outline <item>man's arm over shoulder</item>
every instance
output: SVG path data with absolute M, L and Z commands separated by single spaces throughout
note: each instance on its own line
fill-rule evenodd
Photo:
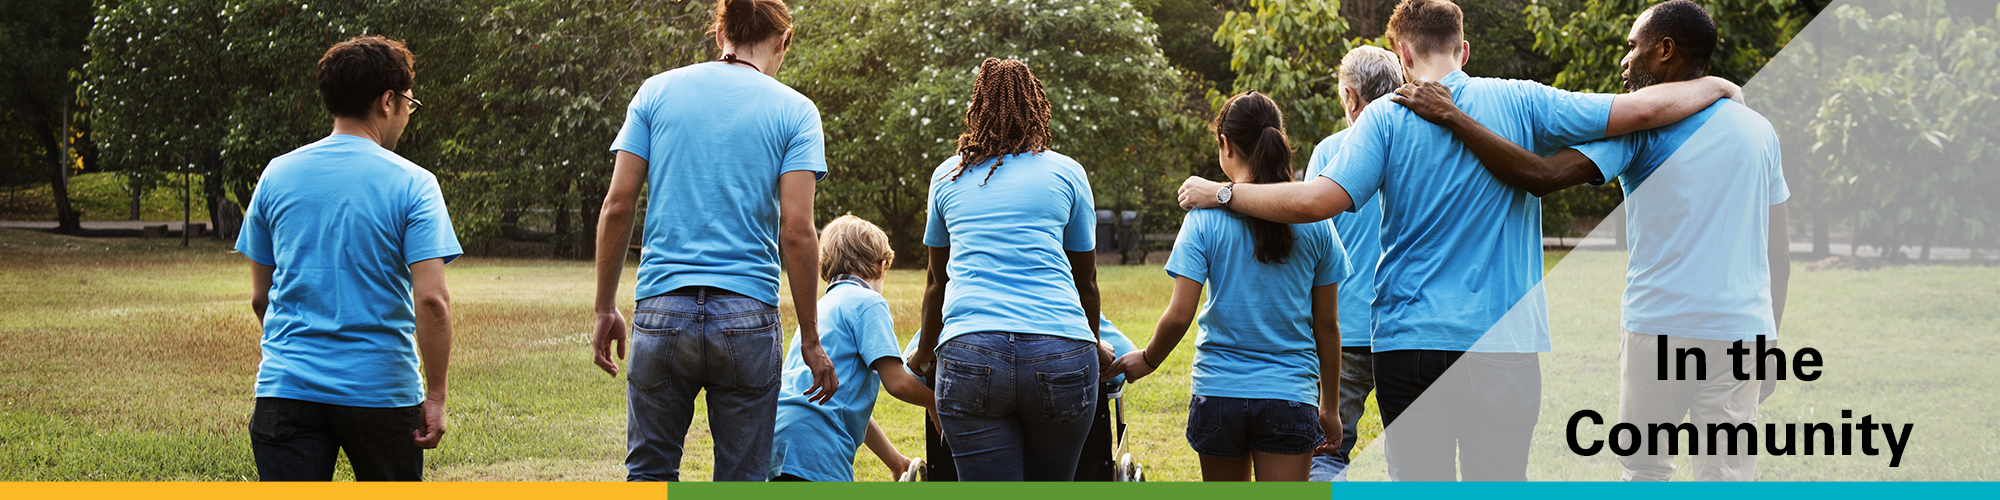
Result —
M 1453 102 L 1449 87 L 1436 82 L 1408 83 L 1397 90 L 1391 99 L 1417 115 L 1450 131 L 1480 160 L 1481 165 L 1501 181 L 1528 191 L 1538 197 L 1575 185 L 1600 179 L 1598 166 L 1591 158 L 1568 148 L 1550 158 L 1545 158 L 1494 132 L 1462 112 Z
M 1693 80 L 1658 84 L 1614 97 L 1609 119 L 1605 124 L 1604 136 L 1617 136 L 1641 130 L 1648 130 L 1678 122 L 1707 108 L 1719 99 L 1728 98 L 1742 102 L 1741 88 L 1728 80 L 1712 76 Z M 1570 144 L 1586 142 L 1573 140 Z

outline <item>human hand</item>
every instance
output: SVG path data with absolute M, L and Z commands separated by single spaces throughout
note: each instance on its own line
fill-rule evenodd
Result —
M 1723 91 L 1724 97 L 1728 98 L 1741 104 L 1747 104 L 1741 87 L 1735 83 L 1720 77 L 1710 76 L 1705 78 L 1718 86 Z
M 933 351 L 925 350 L 920 347 L 906 356 L 906 365 L 912 373 L 920 377 L 930 378 L 935 376 L 937 359 Z
M 829 358 L 820 344 L 814 342 L 801 345 L 801 354 L 804 362 L 812 373 L 813 385 L 805 390 L 803 394 L 807 396 L 810 403 L 825 404 L 830 401 L 838 389 L 839 381 Z
M 446 415 L 445 402 L 441 399 L 426 398 L 420 405 L 421 419 L 421 428 L 413 431 L 413 436 L 418 446 L 424 449 L 434 449 L 438 447 L 446 430 Z
M 1449 87 L 1437 82 L 1423 81 L 1407 83 L 1395 90 L 1395 95 L 1391 96 L 1391 101 L 1401 105 L 1428 121 L 1442 125 L 1462 112 L 1454 104 Z
M 1111 373 L 1115 359 L 1115 349 L 1107 342 L 1099 340 L 1098 345 L 1098 363 L 1100 367 L 1101 381 L 1108 381 L 1117 375 Z
M 1344 429 L 1336 408 L 1328 408 L 1328 405 L 1323 404 L 1319 412 L 1319 419 L 1325 438 L 1322 444 L 1314 450 L 1316 454 L 1328 454 L 1337 452 L 1341 445 L 1344 437 Z
M 1125 375 L 1127 383 L 1134 383 L 1154 372 L 1157 369 L 1146 361 L 1146 350 L 1140 349 L 1128 353 L 1114 362 L 1114 375 L 1121 374 Z
M 601 311 L 596 314 L 595 329 L 592 343 L 594 364 L 607 373 L 615 377 L 619 370 L 618 361 L 626 358 L 626 342 L 628 334 L 628 325 L 621 312 L 613 309 L 609 311 Z M 616 359 L 612 358 L 614 343 Z
M 1220 206 L 1217 196 L 1221 184 L 1196 176 L 1190 176 L 1183 184 L 1178 193 L 1179 204 L 1183 209 L 1190 210 L 1204 208 L 1215 208 Z

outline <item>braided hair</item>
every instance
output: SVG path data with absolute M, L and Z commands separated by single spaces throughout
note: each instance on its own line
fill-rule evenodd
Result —
M 1282 113 L 1272 99 L 1255 91 L 1234 95 L 1223 106 L 1211 125 L 1216 133 L 1227 140 L 1237 153 L 1245 157 L 1252 169 L 1252 184 L 1280 183 L 1293 181 L 1291 170 L 1291 149 L 1284 126 Z M 1249 226 L 1255 245 L 1255 254 L 1258 261 L 1267 264 L 1283 264 L 1292 252 L 1295 236 L 1290 225 L 1248 217 L 1241 219 Z
M 1000 167 L 1004 156 L 1048 151 L 1051 141 L 1050 126 L 1050 106 L 1042 85 L 1024 63 L 1013 59 L 1003 60 L 988 57 L 981 63 L 972 101 L 966 115 L 967 131 L 958 137 L 956 151 L 961 160 L 949 177 L 955 181 L 968 169 L 991 160 L 995 161 L 981 185 Z

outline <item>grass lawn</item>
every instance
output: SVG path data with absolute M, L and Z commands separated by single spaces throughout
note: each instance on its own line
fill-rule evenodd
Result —
M 0 480 L 246 480 L 255 478 L 246 429 L 261 334 L 247 305 L 247 266 L 222 243 L 204 239 L 183 250 L 178 241 L 85 239 L 0 229 L 0 401 Z M 1796 272 L 1787 341 L 1820 348 L 1828 360 L 1826 377 L 1815 383 L 1786 385 L 1764 408 L 1766 421 L 1837 421 L 1837 408 L 1851 408 L 1884 421 L 1918 423 L 1901 468 L 1886 469 L 1886 457 L 1768 457 L 1759 467 L 1766 479 L 1993 479 L 2000 450 L 1990 389 L 1997 369 L 1987 359 L 2000 348 L 1994 304 L 2000 303 L 2000 268 L 1903 267 L 1872 271 Z M 450 435 L 427 457 L 428 477 L 441 480 L 621 480 L 625 415 L 623 380 L 606 377 L 588 362 L 588 262 L 467 258 L 448 267 L 459 331 L 453 361 Z M 1570 413 L 1584 407 L 1615 414 L 1615 373 L 1601 346 L 1616 334 L 1617 291 L 1623 276 L 1622 254 L 1578 253 L 1565 257 L 1548 278 L 1557 352 L 1544 356 L 1545 398 L 1532 475 L 1536 479 L 1610 480 L 1618 475 L 1609 454 L 1577 458 L 1563 445 L 1562 428 Z M 1196 458 L 1183 439 L 1191 346 L 1184 345 L 1157 375 L 1127 389 L 1134 452 L 1154 480 L 1198 480 Z M 1101 276 L 1106 314 L 1143 346 L 1164 306 L 1171 282 L 1156 266 L 1106 267 Z M 906 454 L 922 453 L 919 411 L 884 395 L 876 415 Z M 896 271 L 887 294 L 903 339 L 917 324 L 920 273 Z M 683 476 L 706 481 L 712 461 L 705 416 L 697 414 Z M 1380 430 L 1371 408 L 1357 462 L 1357 480 L 1380 474 L 1382 450 L 1367 443 Z M 855 461 L 858 479 L 887 480 L 885 470 L 864 449 Z

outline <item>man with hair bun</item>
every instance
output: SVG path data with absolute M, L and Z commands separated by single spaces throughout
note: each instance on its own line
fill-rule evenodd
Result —
M 1288 184 L 1223 186 L 1194 176 L 1179 191 L 1184 208 L 1224 206 L 1253 217 L 1295 223 L 1325 219 L 1343 211 L 1354 211 L 1380 195 L 1382 256 L 1376 274 L 1375 325 L 1371 338 L 1377 396 L 1384 424 L 1390 478 L 1420 481 L 1524 481 L 1542 391 L 1538 353 L 1550 351 L 1544 293 L 1539 200 L 1523 189 L 1498 181 L 1450 132 L 1399 106 L 1369 106 L 1355 122 L 1336 159 L 1313 180 Z M 1461 70 L 1471 55 L 1459 6 L 1447 0 L 1403 0 L 1392 15 L 1386 33 L 1409 78 L 1444 84 L 1470 117 L 1512 141 L 1550 154 L 1570 145 L 1667 125 L 1696 113 L 1718 99 L 1739 94 L 1740 88 L 1718 77 L 1664 84 L 1621 95 L 1571 93 L 1535 82 L 1470 77 Z
M 423 475 L 423 450 L 438 447 L 446 428 L 447 367 L 454 329 L 443 267 L 462 253 L 434 174 L 392 152 L 419 102 L 413 95 L 413 57 L 401 42 L 373 35 L 354 38 L 332 46 L 318 63 L 317 80 L 322 102 L 333 118 L 332 135 L 272 160 L 265 169 L 246 213 L 236 250 L 252 261 L 252 304 L 263 329 L 254 411 L 249 426 L 259 478 L 266 481 L 331 481 L 337 456 L 344 452 L 358 481 L 420 481 Z
M 627 479 L 634 481 L 679 481 L 680 465 L 697 395 L 705 391 L 715 451 L 715 481 L 762 481 L 769 477 L 780 383 L 780 266 L 789 282 L 798 322 L 800 358 L 811 377 L 801 393 L 812 403 L 827 404 L 839 390 L 838 378 L 819 337 L 817 306 L 819 250 L 812 216 L 816 182 L 825 176 L 824 139 L 818 110 L 812 101 L 775 79 L 792 38 L 792 18 L 783 0 L 718 0 L 713 32 L 722 55 L 717 61 L 686 66 L 649 77 L 632 98 L 623 125 L 610 149 L 616 152 L 614 171 L 601 213 L 596 245 L 594 364 L 615 377 L 628 340 L 628 323 L 615 302 L 642 185 L 650 188 L 630 332 L 632 356 L 628 378 Z

